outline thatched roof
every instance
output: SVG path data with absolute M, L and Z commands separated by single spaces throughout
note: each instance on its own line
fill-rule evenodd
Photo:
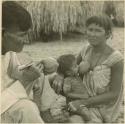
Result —
M 107 5 L 108 5 L 112 6 L 112 2 L 115 8 L 116 12 L 116 16 L 118 19 L 121 18 L 124 20 L 123 17 L 124 17 L 124 13 L 123 6 L 124 6 L 123 1 L 114 1 L 116 2 L 110 1 L 106 1 L 107 3 L 106 8 L 104 5 L 105 1 L 19 1 L 20 4 L 26 8 L 29 12 L 31 14 L 33 27 L 32 28 L 32 36 L 34 35 L 36 38 L 39 37 L 40 33 L 43 32 L 46 34 L 50 33 L 51 32 L 56 32 L 60 34 L 61 37 L 63 32 L 64 33 L 68 31 L 73 31 L 74 29 L 78 29 L 79 27 L 84 26 L 86 19 L 91 16 L 97 14 L 95 15 L 100 14 L 106 11 Z
M 83 26 L 87 17 L 88 17 L 95 14 L 100 13 L 102 12 L 103 4 L 103 2 L 98 2 L 96 3 L 92 1 L 91 2 L 87 1 L 36 1 L 30 1 L 26 8 L 28 8 L 27 9 L 31 15 L 32 18 L 33 28 L 32 30 L 35 32 L 35 36 L 38 37 L 39 37 L 40 32 L 42 31 L 46 33 L 48 33 L 52 31 L 54 32 L 58 32 L 60 35 L 65 32 L 73 30 L 78 26 Z

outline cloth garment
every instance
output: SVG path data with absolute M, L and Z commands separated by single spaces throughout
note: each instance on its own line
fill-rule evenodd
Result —
M 65 97 L 61 95 L 57 95 L 50 85 L 49 78 L 50 74 L 49 76 L 45 76 L 42 72 L 41 74 L 41 78 L 40 76 L 38 83 L 37 81 L 37 88 L 35 91 L 35 87 L 33 91 L 34 96 L 33 100 L 34 98 L 35 104 L 36 102 L 38 106 L 41 113 L 41 117 L 42 117 L 44 121 L 49 123 L 49 122 L 53 123 L 52 122 L 58 123 L 56 122 L 65 122 L 68 118 L 68 114 L 64 109 L 66 106 L 66 99 Z M 54 74 L 50 75 L 55 77 L 55 74 L 53 75 Z
M 21 60 L 24 62 L 23 64 L 26 64 L 32 61 L 28 60 L 26 60 L 26 59 L 23 55 L 20 54 L 19 56 L 14 52 L 9 52 L 2 56 L 2 72 L 1 91 L 1 122 L 4 123 L 31 123 L 29 122 L 43 123 L 42 119 L 40 118 L 40 114 L 38 109 L 36 105 L 30 100 L 28 95 L 29 95 L 31 90 L 34 83 L 35 82 L 28 82 L 25 88 L 19 80 L 17 80 L 21 75 L 22 74 L 19 70 L 18 67 L 23 63 L 19 60 Z M 28 116 L 29 111 L 31 114 Z M 24 61 L 21 59 L 23 59 L 26 61 Z M 22 58 L 20 57 L 22 56 Z
M 31 101 L 27 99 L 21 99 L 19 100 L 5 112 L 1 115 L 1 122 L 4 123 L 44 123 L 40 116 L 40 114 L 37 106 Z
M 105 92 L 108 92 L 110 87 L 111 71 L 111 67 L 118 62 L 124 59 L 119 51 L 114 51 L 106 60 L 99 65 L 93 68 L 95 69 L 91 70 L 84 75 L 83 79 L 83 83 L 86 88 L 87 91 L 90 97 L 95 96 L 101 94 Z M 91 116 L 93 121 L 91 122 L 115 122 L 116 118 L 117 118 L 119 113 L 119 109 L 121 104 L 123 92 L 123 86 L 121 86 L 121 88 L 118 99 L 117 100 L 107 104 L 103 105 L 97 106 L 97 108 L 89 108 L 90 116 Z M 80 54 L 81 54 L 83 62 L 85 60 L 89 60 L 89 58 L 91 55 L 92 51 L 92 47 L 88 45 L 86 45 L 82 50 Z
M 45 76 L 42 72 L 40 79 L 39 77 L 39 81 L 36 83 L 38 88 L 37 89 L 39 90 L 35 90 L 34 88 L 34 99 L 36 100 L 37 104 L 39 107 L 40 111 L 45 111 L 49 109 L 57 108 L 61 109 L 61 106 L 64 106 L 66 104 L 66 100 L 65 97 L 64 97 L 61 95 L 56 94 L 55 92 L 50 85 L 49 81 L 48 76 Z
M 67 97 L 68 93 L 73 93 L 78 95 L 78 94 L 83 96 L 83 98 L 88 98 L 89 97 L 85 87 L 82 82 L 82 79 L 78 76 L 68 76 L 70 77 L 66 77 L 64 80 L 63 89 L 63 91 Z

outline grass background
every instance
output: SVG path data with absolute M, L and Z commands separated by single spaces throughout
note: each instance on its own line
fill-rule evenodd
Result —
M 71 37 L 65 37 L 64 36 L 63 41 L 56 40 L 54 41 L 49 40 L 51 41 L 44 43 L 46 42 L 35 42 L 29 45 L 25 45 L 23 52 L 27 53 L 28 54 L 32 57 L 34 61 L 44 59 L 42 58 L 49 57 L 58 57 L 58 56 L 66 53 L 70 53 L 77 54 L 84 45 L 85 45 L 86 41 L 85 41 L 83 36 L 80 36 L 73 34 L 69 36 Z M 114 28 L 113 31 L 113 35 L 112 39 L 110 39 L 106 42 L 114 48 L 120 51 L 121 51 L 122 54 L 124 54 L 124 28 Z M 124 123 L 124 113 L 123 115 L 124 104 L 121 108 L 121 112 L 119 117 L 117 121 L 117 122 L 122 123 Z
M 29 45 L 25 45 L 24 50 L 23 48 L 23 52 L 27 53 L 35 60 L 39 60 L 45 57 L 58 57 L 58 56 L 66 53 L 70 53 L 77 54 L 84 45 L 86 42 L 84 38 L 85 37 L 80 35 L 80 36 L 74 34 L 70 35 L 70 37 L 66 38 L 64 36 L 63 41 L 58 40 L 52 41 L 51 40 L 48 42 L 35 42 Z M 109 45 L 110 45 L 114 48 L 120 50 L 123 55 L 124 47 L 124 28 L 114 28 L 113 31 L 113 36 L 111 40 L 111 38 L 107 41 Z

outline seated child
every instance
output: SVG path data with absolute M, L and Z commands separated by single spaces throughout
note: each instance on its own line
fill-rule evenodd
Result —
M 46 58 L 44 59 L 39 63 L 38 63 L 41 69 L 41 75 L 39 79 L 39 81 L 37 81 L 33 87 L 33 95 L 34 99 L 33 97 L 34 100 L 37 104 L 40 110 L 41 108 L 41 106 L 42 106 L 42 109 L 46 109 L 46 107 L 48 105 L 50 101 L 47 101 L 49 102 L 45 104 L 48 104 L 45 106 L 46 105 L 42 105 L 41 104 L 41 101 L 43 104 L 42 100 L 39 99 L 43 99 L 43 95 L 45 90 L 46 89 L 46 94 L 50 92 L 49 91 L 53 90 L 49 85 L 48 81 L 47 80 L 47 75 L 51 74 L 57 71 L 58 64 L 56 60 L 52 58 Z M 55 94 L 54 92 L 52 95 Z M 47 90 L 46 88 L 47 87 Z
M 45 122 L 57 123 L 58 122 L 64 122 L 67 118 L 68 114 L 63 112 L 62 110 L 66 105 L 66 98 L 64 96 L 58 95 L 55 92 L 52 88 L 51 89 L 50 82 L 51 78 L 55 77 L 58 66 L 56 59 L 51 58 L 47 58 L 41 61 L 41 68 L 42 68 L 40 81 L 36 83 L 35 84 L 33 88 L 33 94 L 34 98 L 33 99 L 38 106 L 41 114 L 41 116 Z
M 79 99 L 83 99 L 88 98 L 88 94 L 84 85 L 83 84 L 82 79 L 79 77 L 78 72 L 78 68 L 75 56 L 71 54 L 65 54 L 67 55 L 63 55 L 59 57 L 57 61 L 58 61 L 59 65 L 58 70 L 58 72 L 64 75 L 64 80 L 63 89 L 64 95 L 65 95 L 67 99 L 67 103 L 69 103 L 73 100 Z M 90 121 L 89 115 L 86 107 L 81 106 L 82 108 L 82 110 L 80 114 L 84 119 L 84 120 L 89 121 Z M 81 63 L 80 67 L 82 67 L 81 70 L 79 71 L 84 71 L 85 74 L 85 70 L 86 72 L 88 67 L 83 67 L 83 66 L 87 65 L 85 63 Z M 77 112 L 77 108 L 73 108 L 76 109 L 76 114 Z

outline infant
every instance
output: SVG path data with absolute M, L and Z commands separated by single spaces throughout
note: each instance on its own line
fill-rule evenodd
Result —
M 89 67 L 89 65 L 86 61 L 85 64 L 83 61 L 78 67 L 77 62 L 75 56 L 71 54 L 65 54 L 67 55 L 63 55 L 58 58 L 59 67 L 58 68 L 58 72 L 64 75 L 64 79 L 63 90 L 65 97 L 66 95 L 67 104 L 71 104 L 71 101 L 81 99 L 85 99 L 89 97 L 86 89 L 82 81 L 82 80 L 79 75 L 78 72 L 79 71 L 83 74 L 87 72 Z M 85 106 L 81 105 L 81 112 L 80 114 L 84 119 L 85 120 L 89 121 L 90 120 L 87 108 Z M 77 114 L 77 108 L 74 108 L 74 106 L 72 106 L 73 108 L 76 112 Z

